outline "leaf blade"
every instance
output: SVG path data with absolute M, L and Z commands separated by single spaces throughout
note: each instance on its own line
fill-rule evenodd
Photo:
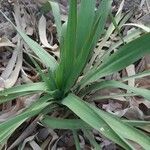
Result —
M 58 38 L 60 42 L 62 29 L 61 23 L 61 19 L 59 7 L 58 3 L 54 2 L 53 2 L 49 0 L 48 2 L 50 3 L 52 10 L 55 21 L 56 26 L 57 30 Z
M 129 145 L 123 140 L 122 141 L 122 137 L 121 137 L 112 130 L 106 122 L 93 111 L 86 103 L 82 101 L 76 96 L 72 94 L 70 94 L 65 98 L 63 99 L 62 104 L 66 106 L 70 109 L 78 116 L 84 121 L 91 126 L 96 129 L 100 132 L 105 136 L 113 141 L 117 143 L 123 147 L 127 149 L 131 149 Z
M 2 91 L 0 91 L 0 96 L 7 96 L 7 95 L 19 93 L 26 92 L 41 91 L 46 91 L 47 89 L 47 87 L 45 83 L 44 82 L 40 82 L 38 83 L 32 83 L 21 85 L 16 86 L 8 89 L 6 89 Z
M 43 122 L 41 123 L 51 128 L 56 129 L 66 129 L 75 130 L 83 128 L 90 129 L 91 127 L 86 124 L 86 123 L 79 119 L 65 119 L 53 118 L 49 116 L 44 116 L 44 117 L 41 122 Z
M 50 68 L 51 68 L 52 72 L 53 71 L 57 68 L 58 64 L 54 57 L 53 57 L 47 52 L 37 43 L 26 35 L 25 33 L 15 26 L 7 16 L 0 10 L 0 12 L 11 24 L 16 30 L 23 39 L 32 50 L 40 59 L 43 63 L 45 65 Z
M 119 71 L 124 68 L 141 58 L 143 56 L 149 53 L 150 53 L 150 41 L 149 43 L 150 34 L 145 34 L 145 35 L 140 37 L 133 41 L 123 46 L 115 53 L 109 56 L 98 68 L 91 70 L 91 72 L 87 75 L 84 78 L 81 82 L 80 85 L 84 86 L 101 78 L 107 75 L 109 75 L 115 72 Z M 124 63 L 125 62 L 127 63 Z
M 13 118 L 9 119 L 9 120 L 4 122 L 0 124 L 0 144 L 4 142 L 10 135 L 11 134 L 13 133 L 15 129 L 19 126 L 26 120 L 31 117 L 40 113 L 42 109 L 46 107 L 47 106 L 53 102 L 46 102 L 52 98 L 49 95 L 45 96 L 41 98 L 35 103 L 34 103 L 22 113 Z
M 125 89 L 138 95 L 142 96 L 148 100 L 150 101 L 150 90 L 141 88 L 132 87 L 128 85 L 121 82 L 112 80 L 113 81 L 105 81 L 98 83 L 96 83 L 88 87 L 86 91 L 83 92 L 88 93 L 90 91 L 95 91 L 106 88 L 112 88 L 110 87 L 116 88 L 120 88 Z

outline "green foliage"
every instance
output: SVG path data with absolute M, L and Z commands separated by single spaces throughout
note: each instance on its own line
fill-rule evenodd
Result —
M 41 61 L 48 69 L 48 73 L 44 74 L 39 66 L 33 58 L 31 59 L 35 65 L 42 78 L 43 82 L 22 85 L 11 88 L 0 92 L 0 103 L 5 103 L 18 97 L 40 92 L 42 96 L 21 113 L 13 118 L 0 124 L 0 143 L 3 144 L 7 140 L 17 127 L 21 125 L 26 120 L 36 115 L 43 115 L 41 123 L 46 126 L 59 129 L 69 129 L 73 131 L 75 142 L 77 149 L 81 149 L 78 138 L 77 131 L 82 129 L 87 136 L 93 128 L 99 131 L 102 135 L 116 143 L 125 149 L 130 150 L 134 149 L 129 140 L 136 142 L 142 146 L 145 150 L 149 150 L 150 142 L 150 138 L 143 132 L 135 128 L 136 127 L 142 126 L 147 123 L 133 121 L 133 122 L 122 120 L 111 114 L 107 113 L 88 103 L 82 100 L 76 93 L 82 96 L 100 89 L 114 87 L 128 90 L 134 94 L 140 95 L 150 101 L 150 91 L 146 89 L 131 87 L 121 82 L 115 81 L 100 81 L 99 79 L 122 69 L 133 63 L 150 52 L 150 34 L 146 34 L 124 45 L 112 54 L 107 57 L 107 59 L 103 59 L 102 63 L 96 67 L 88 68 L 88 72 L 85 72 L 82 79 L 78 80 L 81 75 L 83 75 L 83 71 L 93 55 L 93 50 L 99 39 L 104 33 L 104 29 L 108 16 L 109 17 L 112 0 L 102 0 L 100 5 L 95 11 L 95 6 L 96 0 L 81 0 L 78 11 L 77 6 L 77 0 L 69 0 L 69 7 L 70 5 L 68 21 L 62 25 L 60 17 L 58 4 L 54 2 L 49 1 L 53 12 L 57 29 L 58 38 L 60 43 L 60 61 L 59 63 L 47 52 L 18 28 L 1 12 L 5 17 L 14 27 L 33 52 L 38 56 Z M 46 115 L 47 110 L 51 111 L 54 103 L 61 105 L 69 109 L 81 119 L 63 119 L 53 118 Z M 117 24 L 122 18 L 120 12 L 114 19 L 112 16 L 115 27 L 109 27 L 109 33 L 105 33 L 105 42 L 116 26 L 120 36 L 119 25 L 117 28 Z M 137 78 L 145 75 L 149 75 L 149 71 L 144 73 L 130 78 Z M 93 138 L 91 138 L 91 144 L 97 149 L 98 146 Z M 136 38 L 140 33 L 140 32 L 132 37 Z M 46 109 L 48 105 L 49 109 Z M 128 79 L 123 79 L 124 81 Z
M 91 82 L 97 81 L 98 79 L 103 77 L 107 75 L 109 75 L 115 72 L 119 71 L 124 68 L 128 66 L 139 59 L 140 58 L 149 53 L 150 49 L 149 51 L 150 46 L 149 39 L 150 34 L 145 34 L 139 38 L 123 46 L 116 52 L 108 57 L 99 67 L 92 69 L 91 70 L 84 78 L 80 84 L 85 85 Z

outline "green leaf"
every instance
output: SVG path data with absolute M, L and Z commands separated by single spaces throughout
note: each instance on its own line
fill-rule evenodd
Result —
M 94 0 L 90 1 L 92 0 L 82 0 L 80 4 L 78 19 L 77 28 L 77 32 L 76 30 L 77 35 L 77 39 L 76 48 L 77 52 L 76 54 L 78 57 L 81 53 L 81 50 L 83 46 L 83 44 L 88 44 L 86 43 L 85 43 L 91 32 L 93 27 L 95 14 L 95 9 L 96 1 Z
M 99 146 L 101 145 L 97 143 L 92 132 L 94 131 L 87 130 L 83 130 L 84 134 L 87 138 L 93 147 L 94 147 L 93 150 L 102 150 L 101 146 Z
M 129 143 L 126 139 L 134 141 L 141 145 L 145 150 L 147 150 L 149 149 L 150 141 L 150 137 L 149 137 L 142 132 L 134 128 L 127 123 L 121 121 L 120 119 L 113 115 L 103 111 L 97 108 L 96 107 L 85 102 L 80 100 L 79 98 L 72 94 L 69 94 L 62 102 L 63 104 L 69 108 L 77 115 L 83 120 L 96 129 L 108 138 L 120 145 L 126 149 L 134 149 Z
M 50 7 L 49 2 L 47 2 L 43 4 L 42 5 L 40 8 L 41 13 L 44 14 L 48 13 L 49 11 L 50 9 L 51 11 L 51 5 Z
M 131 79 L 135 79 L 142 78 L 148 76 L 150 76 L 150 70 L 146 70 L 146 71 L 141 72 L 132 76 L 124 77 L 120 80 L 123 81 L 127 81 Z
M 48 89 L 47 85 L 45 84 L 47 83 L 41 82 L 37 83 L 32 83 L 20 85 L 7 89 L 6 89 L 2 91 L 0 91 L 0 104 L 6 102 L 10 101 L 11 100 L 15 100 L 15 98 L 19 97 L 33 94 L 38 93 L 46 93 L 50 95 L 55 97 L 56 95 L 56 98 L 59 93 L 60 92 L 56 89 L 57 90 L 52 90 Z
M 123 122 L 118 118 L 115 116 L 105 112 L 91 105 L 89 106 L 101 117 L 106 121 L 113 130 L 121 136 L 125 138 L 126 139 L 128 139 L 137 143 L 141 145 L 145 150 L 149 150 L 150 142 L 150 137 L 145 134 L 142 132 L 134 128 L 127 123 Z
M 83 129 L 81 128 L 86 129 L 90 129 L 91 127 L 89 126 L 83 121 L 79 119 L 65 119 L 55 118 L 47 116 L 44 116 L 44 117 L 41 122 L 43 123 L 41 124 L 45 124 L 44 125 L 54 129 L 67 129 L 65 130 L 69 129 L 72 130 Z
M 51 6 L 54 17 L 57 30 L 58 38 L 60 42 L 62 29 L 61 20 L 60 11 L 58 3 L 56 2 L 49 1 L 49 2 Z
M 96 12 L 95 23 L 99 20 L 99 23 L 97 28 L 96 35 L 94 37 L 93 48 L 94 48 L 100 37 L 103 33 L 104 31 L 104 27 L 105 27 L 108 16 L 111 9 L 112 0 L 102 0 L 99 7 L 98 8 Z
M 33 117 L 35 115 L 39 114 L 43 108 L 44 109 L 47 106 L 51 104 L 53 102 L 46 102 L 51 99 L 52 99 L 51 96 L 47 95 L 34 102 L 29 108 L 28 107 L 25 111 L 18 115 L 0 124 L 0 144 L 1 144 L 14 132 L 16 128 L 20 126 L 23 122 L 29 118 Z
M 133 149 L 124 141 L 123 137 L 122 137 L 114 132 L 110 126 L 110 125 L 105 122 L 103 118 L 98 115 L 93 109 L 84 102 L 82 101 L 76 96 L 72 94 L 70 94 L 65 98 L 63 99 L 62 104 L 66 106 L 70 109 L 78 116 L 84 121 L 92 127 L 96 129 L 102 134 L 116 143 L 120 145 L 126 149 Z
M 14 100 L 18 97 L 30 95 L 35 93 L 37 92 L 19 92 L 21 93 L 16 93 L 5 96 L 0 96 L 0 104 L 11 101 L 12 100 Z
M 69 9 L 69 16 L 67 24 L 67 29 L 63 39 L 60 44 L 61 51 L 60 64 L 57 71 L 56 72 L 56 82 L 59 89 L 64 90 L 64 86 L 66 85 L 66 82 L 69 77 L 71 73 L 71 68 L 73 67 L 75 56 L 75 51 L 76 35 L 77 17 L 77 0 L 70 0 L 69 3 L 70 8 Z
M 150 53 L 150 44 L 149 40 L 150 38 L 150 34 L 145 34 L 145 35 L 121 47 L 118 51 L 111 55 L 105 60 L 104 61 L 98 68 L 91 70 L 91 72 L 83 78 L 83 79 L 80 83 L 80 85 L 84 86 L 91 82 L 95 81 L 105 76 L 109 75 L 122 69 L 133 63 L 145 55 Z
M 8 89 L 6 89 L 2 91 L 0 91 L 0 96 L 7 96 L 11 94 L 17 94 L 25 92 L 41 92 L 39 91 L 44 92 L 48 91 L 47 90 L 47 87 L 45 83 L 44 82 L 40 82 L 38 83 L 32 83 L 21 85 L 16 86 Z
M 31 60 L 35 66 L 38 72 L 41 77 L 42 80 L 50 91 L 55 90 L 56 90 L 55 81 L 53 77 L 53 71 L 52 73 L 48 67 L 48 75 L 42 71 L 42 70 L 38 63 L 31 57 L 30 58 Z
M 121 33 L 117 23 L 115 19 L 116 18 L 114 18 L 112 13 L 110 13 L 110 17 L 112 22 L 115 27 L 116 31 L 117 31 L 120 38 L 125 45 L 125 43 Z
M 116 88 L 120 88 L 128 90 L 130 92 L 132 92 L 136 94 L 144 97 L 145 98 L 147 99 L 145 100 L 150 100 L 150 90 L 144 89 L 142 88 L 132 87 L 123 83 L 120 83 L 122 82 L 111 80 L 113 81 L 104 81 L 99 83 L 95 83 L 87 88 L 85 92 L 84 90 L 82 93 L 86 93 L 90 92 L 95 91 L 106 88 L 112 88 L 110 87 Z
M 149 133 L 150 133 L 150 121 L 136 120 L 121 120 L 125 122 L 126 122 L 131 125 L 141 129 Z
M 141 126 L 149 125 L 150 127 L 150 121 L 136 120 L 123 120 L 121 121 L 126 122 L 131 125 L 134 126 L 138 127 Z
M 119 97 L 127 97 L 136 96 L 138 95 L 133 93 L 129 93 L 123 94 L 113 93 L 113 94 L 102 96 L 104 95 L 100 96 L 97 96 L 92 98 L 92 101 L 98 101 L 106 99 L 115 99 L 122 101 L 126 101 L 126 99 L 124 100 L 125 99 L 121 100 L 123 99 L 117 99 Z M 85 93 L 84 92 L 84 94 L 85 94 Z
M 123 38 L 124 42 L 129 43 L 129 42 L 134 40 L 141 36 L 141 35 L 143 32 L 141 30 L 137 29 L 133 29 L 129 31 L 131 32 L 129 33 L 124 37 Z M 97 62 L 99 63 L 95 65 L 99 66 L 98 65 L 102 63 L 100 62 L 107 59 L 111 53 L 111 51 L 112 53 L 114 49 L 118 49 L 119 46 L 123 44 L 122 40 L 119 41 L 114 43 L 105 53 L 100 59 L 101 61 Z M 129 15 L 129 18 L 131 18 L 131 15 Z M 121 26 L 122 28 L 122 25 Z
M 72 72 L 69 77 L 66 81 L 67 81 L 65 88 L 64 88 L 66 93 L 74 84 L 78 78 L 87 62 L 88 61 L 97 42 L 103 32 L 106 21 L 107 18 L 109 13 L 112 0 L 103 0 L 95 15 L 94 18 L 90 18 L 90 20 L 94 20 L 93 24 L 91 25 L 87 27 L 89 28 L 84 28 L 84 31 L 77 32 L 77 37 L 81 35 L 80 34 L 82 33 L 85 34 L 80 36 L 84 38 L 85 41 L 82 42 L 82 46 L 81 49 L 77 50 L 77 57 L 74 64 L 73 68 L 73 71 L 71 67 L 66 71 L 71 70 L 72 70 Z M 84 20 L 89 20 L 89 16 L 93 17 L 93 10 L 92 10 L 94 6 L 92 3 L 93 3 L 93 1 L 89 1 L 88 5 L 86 3 L 88 2 L 83 0 L 80 7 L 82 8 L 84 7 L 84 9 L 79 12 L 83 14 L 81 15 L 79 14 L 79 20 L 83 18 L 83 16 L 84 13 L 84 17 L 85 17 Z M 83 24 L 81 25 L 79 24 L 83 22 L 78 22 L 78 26 L 77 27 L 79 26 L 83 28 Z M 83 12 L 88 12 L 87 15 Z M 82 41 L 80 39 L 77 39 L 78 42 L 78 40 Z M 87 7 L 86 8 L 85 5 L 87 5 Z M 105 8 L 105 12 L 103 11 Z M 78 45 L 75 46 L 78 47 Z M 86 36 L 88 37 L 83 37 Z M 84 5 L 82 4 L 86 4 Z M 91 22 L 89 23 L 91 24 Z M 65 72 L 64 73 L 65 75 Z
M 75 130 L 73 130 L 73 135 L 75 143 L 76 149 L 77 150 L 81 150 L 80 143 L 78 138 L 77 131 Z
M 43 63 L 45 65 L 53 71 L 55 70 L 58 64 L 57 63 L 57 62 L 54 57 L 53 57 L 47 52 L 38 44 L 30 38 L 22 31 L 14 25 L 6 15 L 1 11 L 0 12 L 12 25 L 17 31 L 23 39 L 32 50 L 40 59 Z
M 102 50 L 101 52 L 102 49 L 105 45 L 107 41 L 110 37 L 110 36 L 113 32 L 115 29 L 115 27 L 112 22 L 107 29 L 107 32 L 106 30 L 105 34 L 101 40 L 101 42 L 100 42 L 98 47 L 90 60 L 90 61 L 84 70 L 85 74 L 90 70 L 90 68 L 94 66 L 95 67 L 99 65 L 100 62 L 101 64 L 101 59 L 103 58 L 105 54 L 101 57 L 99 58 L 97 57 L 101 54 Z M 114 19 L 117 25 L 119 26 L 123 24 L 130 18 L 131 18 L 131 15 L 134 14 L 130 12 L 124 16 L 122 14 L 122 5 L 120 6 L 121 8 L 119 8 L 117 13 L 116 14 Z M 97 59 L 98 60 L 95 64 L 94 61 Z M 109 51 L 105 52 L 106 53 Z

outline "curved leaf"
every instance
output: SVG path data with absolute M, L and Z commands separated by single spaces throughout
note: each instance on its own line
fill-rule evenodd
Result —
M 71 73 L 71 70 L 73 67 L 75 57 L 76 35 L 77 17 L 77 0 L 73 0 L 69 1 L 69 15 L 67 25 L 66 31 L 64 36 L 60 44 L 61 52 L 60 64 L 56 72 L 56 80 L 58 88 L 64 90 L 64 85 L 65 87 L 66 82 L 69 77 Z M 62 32 L 64 32 L 64 29 L 62 29 Z
M 84 77 L 80 83 L 81 86 L 86 85 L 91 82 L 93 82 L 103 77 L 111 74 L 115 72 L 119 71 L 124 68 L 133 63 L 145 55 L 150 53 L 150 44 L 149 40 L 150 38 L 150 34 L 145 34 L 139 38 L 121 47 L 118 51 L 111 55 L 105 60 L 104 61 L 98 68 L 92 70 Z
M 116 143 L 120 145 L 126 149 L 131 150 L 133 149 L 127 144 L 127 143 L 124 138 L 114 132 L 110 126 L 110 125 L 105 122 L 103 118 L 98 115 L 95 111 L 78 97 L 72 94 L 70 94 L 65 98 L 63 99 L 62 104 L 66 106 L 70 109 L 78 116 L 84 121 L 92 127 L 96 129 L 102 134 Z
M 81 54 L 81 50 L 83 46 L 83 44 L 85 44 L 89 35 L 90 35 L 90 33 L 93 27 L 95 14 L 95 10 L 96 0 L 82 0 L 80 4 L 78 19 L 77 28 L 77 39 L 76 48 L 77 52 L 76 54 L 77 56 Z M 101 15 L 100 13 L 99 15 Z
M 17 31 L 19 34 L 23 39 L 26 43 L 32 50 L 40 59 L 43 63 L 45 65 L 53 71 L 55 70 L 58 64 L 57 63 L 57 62 L 54 57 L 53 57 L 47 52 L 37 43 L 26 35 L 25 33 L 15 26 L 5 14 L 1 11 L 0 10 L 1 15 L 2 13 L 3 15 L 12 25 Z
M 40 92 L 38 91 L 45 92 L 47 89 L 47 87 L 45 83 L 44 82 L 40 82 L 38 83 L 32 83 L 20 85 L 10 88 L 6 89 L 2 91 L 0 91 L 0 96 L 7 96 L 11 94 L 16 94 L 17 92 L 19 96 L 19 93 L 28 92 L 37 92 L 35 91 Z
M 9 120 L 2 123 L 0 123 L 0 144 L 1 144 L 14 132 L 16 128 L 20 126 L 23 122 L 29 118 L 33 117 L 35 115 L 39 114 L 41 110 L 45 108 L 47 106 L 53 102 L 46 102 L 51 99 L 51 96 L 47 95 L 45 96 L 41 98 L 30 106 L 30 107 L 25 110 L 25 111 L 18 115 L 13 118 L 9 119 Z
M 82 93 L 86 93 L 90 92 L 95 91 L 106 88 L 112 88 L 110 87 L 116 88 L 120 88 L 128 90 L 130 92 L 132 92 L 138 95 L 142 96 L 148 100 L 150 101 L 150 90 L 141 88 L 133 87 L 130 86 L 121 82 L 112 80 L 113 81 L 102 81 L 104 82 L 95 83 L 87 88 L 85 92 L 84 90 Z
M 58 3 L 54 2 L 53 2 L 49 0 L 48 2 L 50 3 L 54 17 L 57 30 L 57 32 L 59 40 L 60 41 L 62 29 L 61 20 L 60 11 Z
M 101 117 L 106 121 L 113 130 L 121 136 L 123 136 L 125 138 L 135 142 L 141 145 L 145 150 L 149 150 L 150 142 L 150 137 L 145 134 L 142 132 L 134 128 L 127 123 L 123 122 L 118 118 L 117 117 L 103 111 L 91 105 L 89 106 Z
M 0 104 L 8 102 L 12 100 L 14 100 L 19 97 L 24 96 L 30 95 L 36 93 L 34 92 L 19 92 L 21 93 L 10 94 L 6 96 L 7 95 L 3 96 L 0 96 Z
M 79 119 L 67 119 L 53 118 L 48 116 L 44 116 L 44 117 L 41 122 L 43 122 L 41 123 L 51 128 L 56 129 L 68 129 L 72 130 L 83 129 L 81 128 L 86 129 L 91 129 L 91 127 L 89 126 L 83 121 Z
M 81 1 L 81 5 L 80 7 L 85 9 L 80 10 L 80 13 L 78 17 L 79 20 L 82 20 L 82 22 L 77 21 L 77 33 L 76 37 L 81 37 L 78 39 L 76 38 L 77 42 L 75 47 L 75 53 L 73 56 L 77 56 L 75 59 L 74 63 L 73 67 L 70 67 L 68 68 L 67 72 L 68 74 L 68 70 L 72 70 L 71 74 L 68 75 L 70 76 L 66 79 L 67 83 L 65 85 L 65 92 L 67 92 L 74 84 L 78 78 L 91 55 L 94 48 L 98 40 L 102 34 L 103 33 L 105 24 L 111 7 L 111 4 L 112 0 L 102 0 L 100 5 L 95 13 L 95 15 L 94 16 L 92 8 L 93 10 L 94 5 L 93 1 L 82 0 L 84 1 Z M 78 29 L 79 31 L 78 27 L 81 27 L 80 31 L 81 30 L 82 30 L 83 26 L 85 26 L 85 23 L 83 23 L 84 20 L 89 22 L 88 27 L 86 28 L 82 31 L 79 32 Z M 90 18 L 90 22 L 88 21 L 90 16 L 94 18 Z M 73 59 L 75 58 L 70 58 L 71 54 L 70 56 L 69 54 L 69 59 Z M 79 47 L 77 44 L 77 43 L 79 43 Z M 65 74 L 66 74 L 65 70 L 64 73 Z M 92 20 L 93 22 L 93 23 L 91 22 Z M 75 39 L 74 42 L 76 42 Z M 86 4 L 86 8 L 85 6 Z

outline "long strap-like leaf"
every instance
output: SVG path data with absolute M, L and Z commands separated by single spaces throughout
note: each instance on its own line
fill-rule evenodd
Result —
M 76 96 L 72 94 L 70 94 L 61 102 L 70 109 L 78 116 L 88 124 L 99 131 L 100 132 L 108 138 L 125 148 L 126 150 L 131 149 L 133 150 L 134 148 L 125 140 L 128 139 L 134 141 L 141 145 L 145 150 L 149 150 L 150 141 L 150 137 L 149 137 L 143 133 L 134 128 L 127 123 L 123 122 L 118 118 L 113 115 L 110 114 L 99 109 L 94 106 L 87 103 L 83 101 L 79 98 Z
M 150 53 L 150 34 L 145 34 L 139 38 L 123 46 L 116 52 L 107 58 L 107 60 L 103 60 L 105 61 L 97 68 L 90 71 L 83 79 L 80 83 L 81 86 L 84 86 L 91 82 L 95 81 L 105 76 L 109 75 L 122 69 L 133 63 L 145 55 Z
M 130 92 L 132 92 L 145 98 L 145 99 L 150 101 L 150 90 L 141 88 L 133 87 L 130 86 L 121 82 L 112 80 L 113 81 L 102 81 L 104 82 L 95 83 L 90 86 L 84 91 L 82 91 L 82 93 L 86 93 L 90 92 L 95 91 L 106 88 L 120 88 L 128 90 Z
M 8 89 L 6 89 L 2 91 L 0 91 L 0 96 L 7 96 L 11 94 L 16 94 L 17 93 L 18 94 L 24 92 L 34 92 L 41 91 L 45 92 L 47 89 L 47 87 L 45 83 L 44 82 L 41 82 L 37 83 L 32 83 L 21 85 L 16 86 Z
M 69 7 L 70 5 L 69 11 L 69 15 L 67 24 L 67 28 L 64 34 L 64 36 L 60 44 L 61 52 L 60 64 L 56 72 L 56 80 L 58 88 L 64 90 L 64 88 L 69 77 L 72 71 L 76 54 L 75 48 L 76 44 L 76 35 L 77 17 L 77 0 L 69 0 Z
M 46 102 L 51 99 L 51 96 L 47 95 L 41 98 L 37 101 L 35 102 L 37 103 L 34 103 L 28 108 L 23 112 L 20 114 L 12 118 L 7 121 L 0 124 L 0 144 L 1 144 L 13 133 L 15 129 L 21 125 L 24 121 L 31 117 L 40 113 L 40 111 L 53 102 Z
M 60 11 L 58 3 L 54 2 L 53 2 L 49 0 L 49 2 L 51 6 L 54 17 L 57 30 L 58 38 L 60 42 L 62 29 L 61 20 Z
M 110 10 L 112 0 L 102 0 L 101 4 L 98 9 L 95 13 L 95 16 L 94 13 L 94 2 L 89 0 L 83 0 L 80 7 L 81 7 L 78 18 L 77 31 L 77 44 L 76 48 L 80 48 L 75 50 L 77 51 L 77 57 L 74 64 L 73 69 L 73 71 L 71 67 L 72 72 L 67 80 L 67 82 L 65 86 L 65 91 L 68 91 L 73 85 L 81 73 L 89 58 L 92 53 L 93 49 L 95 46 L 98 40 L 103 32 L 106 21 Z M 85 23 L 86 23 L 87 24 L 87 28 L 85 27 Z M 89 22 L 88 24 L 89 17 L 91 17 Z M 84 15 L 84 20 L 83 18 L 83 13 Z M 86 22 L 84 23 L 82 22 L 84 21 Z M 78 28 L 81 27 L 81 29 Z M 84 13 L 87 12 L 86 14 Z M 86 4 L 86 8 L 85 6 Z
M 8 17 L 1 11 L 0 12 L 12 25 L 20 35 L 26 43 L 39 58 L 40 58 L 41 62 L 49 68 L 51 68 L 51 69 L 53 72 L 56 68 L 58 64 L 57 63 L 57 62 L 54 57 L 53 57 L 47 52 L 37 43 L 30 38 L 22 31 L 14 25 Z
M 125 149 L 129 150 L 133 149 L 124 141 L 123 137 L 115 133 L 110 126 L 110 125 L 105 122 L 104 118 L 103 118 L 96 113 L 93 108 L 90 107 L 78 97 L 72 94 L 69 94 L 62 102 L 62 104 L 66 106 L 70 109 L 78 116 L 84 121 L 92 127 L 96 129 L 100 132 L 105 136 L 113 141 L 118 144 L 125 148 Z

